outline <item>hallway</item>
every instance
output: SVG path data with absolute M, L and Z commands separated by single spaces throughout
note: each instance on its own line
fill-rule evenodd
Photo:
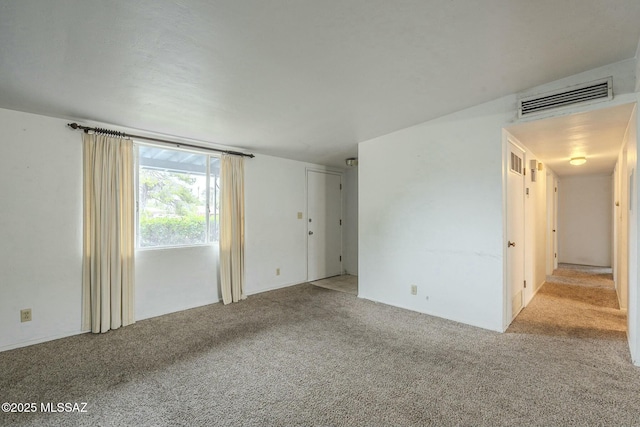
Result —
M 507 330 L 508 333 L 531 334 L 564 337 L 605 339 L 626 341 L 627 313 L 620 310 L 610 268 L 604 268 L 565 264 L 560 264 L 557 270 L 550 276 L 531 302 L 516 318 Z

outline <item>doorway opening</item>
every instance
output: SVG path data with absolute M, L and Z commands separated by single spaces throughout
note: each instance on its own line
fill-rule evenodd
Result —
M 626 147 L 636 147 L 635 132 L 629 133 L 637 121 L 635 102 L 586 112 L 522 123 L 505 128 L 505 166 L 510 161 L 509 143 L 514 143 L 523 149 L 526 168 L 521 200 L 507 182 L 509 168 L 505 167 L 505 330 L 512 332 L 550 333 L 595 334 L 609 333 L 621 339 L 626 339 L 627 321 L 626 317 L 629 267 L 628 245 L 629 225 L 629 178 L 635 167 L 627 157 Z M 509 226 L 511 222 L 521 223 L 524 229 L 524 271 L 522 275 L 523 309 L 518 316 L 513 310 L 513 299 L 520 288 L 515 286 L 513 277 L 520 267 L 510 254 L 512 238 Z M 587 164 L 580 166 L 570 166 L 569 159 L 578 156 L 587 157 Z M 587 319 L 586 323 L 573 324 L 571 318 Z M 518 214 L 520 202 L 524 204 L 523 215 Z
M 307 280 L 311 282 L 342 274 L 342 174 L 327 171 L 307 170 Z

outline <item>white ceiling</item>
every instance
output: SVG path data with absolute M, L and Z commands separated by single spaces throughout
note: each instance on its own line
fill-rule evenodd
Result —
M 91 120 L 244 148 L 257 152 L 330 165 L 343 165 L 344 158 L 356 155 L 356 143 L 471 106 L 590 69 L 634 57 L 640 35 L 640 1 L 636 0 L 393 0 L 174 0 L 101 1 L 97 0 L 0 0 L 0 107 L 81 120 Z
M 507 130 L 538 157 L 537 160 L 543 162 L 559 176 L 597 174 L 612 174 L 634 106 L 634 104 L 626 104 L 614 107 L 566 116 L 553 118 L 510 126 Z M 586 157 L 587 162 L 579 166 L 571 166 L 568 161 L 573 157 Z

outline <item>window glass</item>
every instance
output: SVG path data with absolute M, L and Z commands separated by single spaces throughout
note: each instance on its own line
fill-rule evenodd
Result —
M 204 154 L 149 146 L 139 145 L 138 158 L 138 248 L 205 244 L 217 239 L 217 232 L 207 231 L 209 224 L 217 224 L 217 204 L 211 204 L 211 214 L 215 213 L 216 221 L 207 221 L 208 200 L 214 200 L 210 194 L 214 183 L 218 183 L 217 176 L 208 177 L 207 166 L 220 159 Z

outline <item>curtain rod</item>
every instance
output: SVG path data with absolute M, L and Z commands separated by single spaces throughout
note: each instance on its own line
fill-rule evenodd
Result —
M 129 134 L 122 132 L 101 128 L 96 128 L 84 126 L 74 123 L 70 123 L 66 125 L 75 130 L 80 129 L 87 133 L 91 131 L 98 133 L 125 138 L 140 139 L 171 144 L 180 147 L 185 147 L 194 148 L 213 151 L 231 155 L 244 156 L 244 157 L 255 158 L 254 154 L 249 154 L 236 151 L 225 150 L 179 142 L 138 135 Z

